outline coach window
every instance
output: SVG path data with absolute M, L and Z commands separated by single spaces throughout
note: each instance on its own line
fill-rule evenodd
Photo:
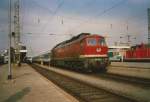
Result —
M 95 38 L 88 38 L 87 41 L 87 45 L 94 46 L 98 43 L 97 42 Z

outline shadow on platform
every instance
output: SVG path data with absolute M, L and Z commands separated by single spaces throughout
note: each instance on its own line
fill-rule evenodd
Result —
M 31 88 L 29 87 L 27 87 L 25 88 L 11 96 L 7 99 L 3 102 L 17 102 L 18 101 L 26 95 L 31 91 Z

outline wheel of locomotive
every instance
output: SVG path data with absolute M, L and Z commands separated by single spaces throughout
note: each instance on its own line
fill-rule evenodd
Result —
M 101 70 L 99 71 L 102 72 L 106 72 L 107 71 L 106 66 L 102 66 Z
M 104 72 L 103 73 L 107 72 L 107 64 L 106 63 L 100 66 L 100 72 Z
M 86 72 L 92 72 L 92 68 L 90 67 L 88 59 L 87 58 L 84 62 L 84 64 L 83 71 Z

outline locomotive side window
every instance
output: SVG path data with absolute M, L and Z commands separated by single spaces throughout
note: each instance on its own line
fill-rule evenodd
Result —
M 97 42 L 95 38 L 88 38 L 87 41 L 87 45 L 94 46 L 98 43 Z
M 99 44 L 103 46 L 107 45 L 106 44 L 105 40 L 106 39 L 103 38 L 99 39 Z
M 80 46 L 83 47 L 83 40 L 80 41 Z

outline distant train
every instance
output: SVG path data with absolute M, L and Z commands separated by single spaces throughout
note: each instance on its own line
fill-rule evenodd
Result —
M 103 70 L 106 71 L 106 67 L 109 63 L 108 57 L 107 52 L 108 54 L 108 48 L 106 44 L 105 39 L 103 36 L 97 35 L 95 33 L 95 35 L 88 33 L 82 33 L 72 38 L 71 39 L 58 44 L 51 50 L 51 57 L 50 64 L 53 66 L 59 66 L 74 69 L 78 69 L 82 70 L 87 71 Z
M 4 64 L 4 56 L 1 56 L 0 54 L 0 65 L 3 64 Z
M 131 49 L 130 49 L 126 51 L 126 55 L 124 57 L 124 61 L 127 61 L 130 62 L 128 61 L 132 62 L 130 61 L 135 62 L 150 62 L 150 45 L 146 44 L 139 44 L 141 45 L 132 46 Z
M 50 52 L 48 52 L 34 57 L 33 58 L 29 57 L 27 58 L 27 62 L 30 63 L 36 63 L 46 65 L 50 65 Z

